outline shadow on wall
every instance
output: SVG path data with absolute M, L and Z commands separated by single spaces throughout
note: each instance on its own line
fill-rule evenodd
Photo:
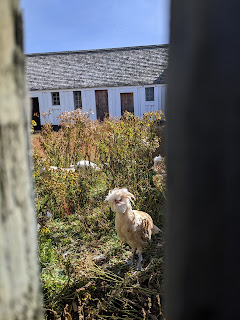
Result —
M 154 81 L 153 83 L 156 84 L 166 84 L 167 80 L 167 69 L 165 69 Z

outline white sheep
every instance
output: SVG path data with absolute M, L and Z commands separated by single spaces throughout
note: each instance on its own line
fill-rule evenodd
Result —
M 79 169 L 82 168 L 87 168 L 89 167 L 94 170 L 99 171 L 102 169 L 95 164 L 95 163 L 87 161 L 88 160 L 82 160 L 76 163 L 78 164 L 75 165 L 70 165 L 70 167 L 68 168 L 62 168 L 55 166 L 49 166 L 48 170 L 59 171 L 65 171 L 69 172 L 70 171 L 74 172 Z M 40 173 L 42 173 L 47 169 L 44 167 L 39 170 Z
M 88 160 L 82 160 L 78 162 L 77 163 L 76 165 L 72 165 L 71 167 L 75 167 L 75 169 L 81 168 L 85 168 L 90 167 L 92 169 L 97 170 L 95 171 L 99 171 L 102 169 L 95 164 L 95 163 L 87 161 Z

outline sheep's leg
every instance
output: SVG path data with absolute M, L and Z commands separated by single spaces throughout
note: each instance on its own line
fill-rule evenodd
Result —
M 136 252 L 136 248 L 133 252 L 133 254 L 131 260 L 127 262 L 128 265 L 132 266 L 134 262 Z
M 143 258 L 141 253 L 138 253 L 138 258 L 139 256 L 138 262 L 136 268 L 136 270 L 141 271 L 142 269 L 142 264 Z

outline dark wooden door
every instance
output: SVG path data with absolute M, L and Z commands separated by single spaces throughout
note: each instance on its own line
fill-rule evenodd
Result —
M 40 120 L 39 103 L 38 98 L 32 98 L 32 120 L 34 120 L 37 124 L 38 125 L 34 127 L 34 130 L 41 130 Z
M 109 115 L 108 98 L 108 91 L 106 90 L 95 90 L 96 104 L 97 119 L 102 120 Z
M 121 114 L 124 115 L 122 114 L 126 111 L 134 113 L 134 108 L 133 93 L 121 93 Z

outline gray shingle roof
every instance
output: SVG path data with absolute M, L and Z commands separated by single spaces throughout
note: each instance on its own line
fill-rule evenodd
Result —
M 91 50 L 28 54 L 26 56 L 26 69 L 28 86 L 30 90 L 44 90 L 84 88 L 120 86 L 143 85 L 161 84 L 166 83 L 166 72 L 168 60 L 168 45 L 152 45 L 150 46 L 130 47 L 120 48 Z

